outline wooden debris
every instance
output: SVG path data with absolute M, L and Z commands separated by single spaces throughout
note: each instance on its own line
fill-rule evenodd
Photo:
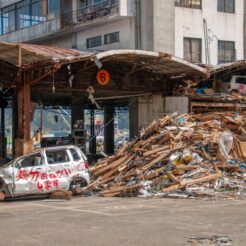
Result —
M 87 190 L 98 192 L 102 196 L 112 197 L 113 196 L 135 196 L 141 193 L 142 188 L 143 189 L 154 194 L 165 194 L 179 191 L 186 187 L 194 187 L 199 190 L 200 187 L 215 187 L 215 183 L 224 179 L 240 181 L 245 179 L 243 175 L 246 170 L 246 156 L 245 152 L 246 134 L 246 114 L 240 114 L 231 112 L 219 113 L 211 113 L 202 114 L 185 114 L 181 116 L 166 116 L 162 119 L 156 120 L 141 132 L 141 137 L 134 142 L 126 145 L 115 155 L 104 159 L 98 162 L 96 166 L 90 169 L 92 181 Z M 228 135 L 232 140 L 231 144 L 225 138 Z
M 2 192 L 0 192 L 0 202 L 4 200 L 5 198 L 5 194 Z
M 52 199 L 58 199 L 67 200 L 71 200 L 72 196 L 72 192 L 68 190 L 58 190 L 60 191 L 55 191 L 50 194 L 49 198 Z

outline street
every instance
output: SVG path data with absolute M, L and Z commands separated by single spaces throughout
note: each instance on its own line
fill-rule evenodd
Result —
M 153 198 L 149 199 L 133 198 L 109 198 L 87 197 L 74 198 L 70 201 L 54 200 L 34 199 L 4 202 L 0 203 L 0 216 L 1 222 L 0 227 L 1 245 L 15 246 L 48 245 L 56 246 L 71 245 L 75 246 L 88 245 L 108 245 L 135 245 L 199 245 L 189 243 L 189 238 L 196 237 L 223 236 L 227 236 L 232 239 L 232 245 L 246 245 L 246 201 L 212 201 L 173 199 L 167 199 Z

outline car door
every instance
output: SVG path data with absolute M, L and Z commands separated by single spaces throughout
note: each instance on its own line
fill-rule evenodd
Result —
M 69 147 L 69 151 L 72 158 L 71 167 L 73 177 L 74 175 L 78 175 L 80 172 L 85 171 L 85 165 L 84 160 L 77 150 L 75 148 L 71 147 L 70 149 Z
M 49 190 L 66 189 L 70 188 L 69 187 L 72 173 L 71 166 L 71 160 L 69 156 L 68 151 L 66 148 L 61 148 L 57 149 L 45 150 L 45 154 L 47 165 L 47 170 L 49 182 Z
M 15 161 L 13 169 L 14 175 L 14 193 L 15 195 L 34 194 L 39 193 L 44 191 L 44 189 L 43 189 L 47 175 L 47 171 L 45 163 L 44 157 L 41 151 L 20 158 Z

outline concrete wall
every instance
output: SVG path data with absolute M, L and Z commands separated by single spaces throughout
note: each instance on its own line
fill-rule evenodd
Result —
M 119 14 L 122 16 L 135 16 L 135 0 L 120 0 L 119 3 Z
M 141 38 L 140 43 L 140 48 L 144 50 L 148 50 L 152 51 L 154 48 L 154 31 L 153 24 L 154 26 L 153 19 L 154 15 L 153 14 L 153 0 L 140 0 L 140 8 L 139 12 L 140 18 L 140 25 L 139 23 L 140 32 L 139 34 Z
M 104 42 L 104 35 L 107 34 L 119 31 L 120 33 L 120 42 L 115 43 L 106 45 L 103 44 L 102 46 L 94 48 L 97 49 L 107 50 L 112 49 L 134 49 L 135 43 L 134 34 L 135 36 L 135 24 L 132 18 L 127 18 L 125 19 L 103 25 L 103 27 L 95 27 L 90 29 L 83 32 L 78 32 L 78 41 L 77 39 L 79 49 L 86 49 L 86 42 L 87 38 L 96 37 L 94 36 L 102 35 L 102 42 Z
M 179 115 L 184 114 L 189 112 L 189 101 L 188 97 L 166 97 L 165 100 L 165 112 L 168 113 L 173 113 L 177 112 Z
M 244 60 L 246 57 L 246 15 L 244 14 Z M 244 0 L 244 12 L 245 14 L 246 12 L 246 0 Z
M 218 61 L 218 39 L 228 41 L 235 41 L 235 46 L 238 60 L 243 59 L 244 55 L 244 43 L 243 30 L 244 8 L 243 4 L 244 0 L 236 0 L 236 5 L 235 14 L 219 12 L 217 10 L 217 1 L 203 0 L 202 3 L 202 9 L 193 9 L 189 8 L 175 7 L 175 55 L 179 57 L 183 58 L 183 37 L 202 38 L 202 62 L 205 63 L 206 62 L 205 55 L 205 43 L 204 38 L 203 19 L 205 18 L 207 21 L 207 25 L 210 30 L 209 35 L 211 40 L 210 45 L 210 59 L 212 65 L 216 65 Z
M 120 42 L 115 43 L 106 45 L 99 46 L 94 48 L 96 50 L 124 49 L 134 49 L 135 43 L 134 35 L 135 27 L 134 22 L 132 18 L 126 18 L 110 23 L 104 24 L 102 29 L 102 26 L 95 26 L 89 29 L 87 29 L 60 36 L 59 38 L 56 37 L 45 40 L 34 42 L 39 43 L 55 46 L 69 48 L 76 48 L 80 50 L 86 49 L 87 39 L 93 37 L 101 35 L 102 37 L 102 42 L 104 42 L 104 35 L 110 33 L 120 31 Z
M 154 120 L 155 120 L 159 119 L 165 115 L 164 103 L 164 99 L 161 94 L 157 94 L 155 95 L 139 97 L 136 102 L 136 103 L 132 104 L 130 108 L 130 137 L 133 138 L 133 137 L 138 135 L 139 131 L 143 128 L 145 128 Z
M 39 24 L 23 29 L 0 36 L 0 41 L 11 42 L 22 42 L 29 41 L 34 39 L 41 38 L 45 36 L 55 34 L 60 28 L 60 19 L 54 19 L 56 20 L 52 20 Z
M 154 19 L 153 23 L 154 29 L 153 33 L 154 37 L 154 45 L 153 50 L 156 51 L 160 51 L 172 54 L 174 54 L 175 48 L 174 41 L 175 35 L 174 37 L 175 21 L 174 23 L 175 17 L 175 12 L 174 1 L 157 1 L 153 0 L 153 9 Z

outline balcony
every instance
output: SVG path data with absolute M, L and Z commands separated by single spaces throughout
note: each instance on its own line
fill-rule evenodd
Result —
M 119 0 L 105 0 L 98 3 L 80 8 L 74 11 L 68 13 L 62 14 L 57 18 L 52 18 L 50 14 L 47 14 L 47 19 L 45 16 L 46 21 L 30 26 L 16 30 L 11 31 L 1 36 L 0 37 L 0 41 L 13 42 L 22 42 L 45 38 L 51 35 L 55 36 L 60 34 L 66 31 L 70 31 L 74 28 L 80 28 L 96 21 L 97 19 L 107 17 L 119 14 Z
M 75 11 L 71 13 L 65 14 L 61 16 L 61 28 L 70 27 L 74 25 L 77 25 L 81 23 L 86 23 L 102 17 L 118 14 L 119 10 L 118 5 L 118 0 L 105 0 L 107 1 L 103 1 L 96 4 L 86 6 Z

